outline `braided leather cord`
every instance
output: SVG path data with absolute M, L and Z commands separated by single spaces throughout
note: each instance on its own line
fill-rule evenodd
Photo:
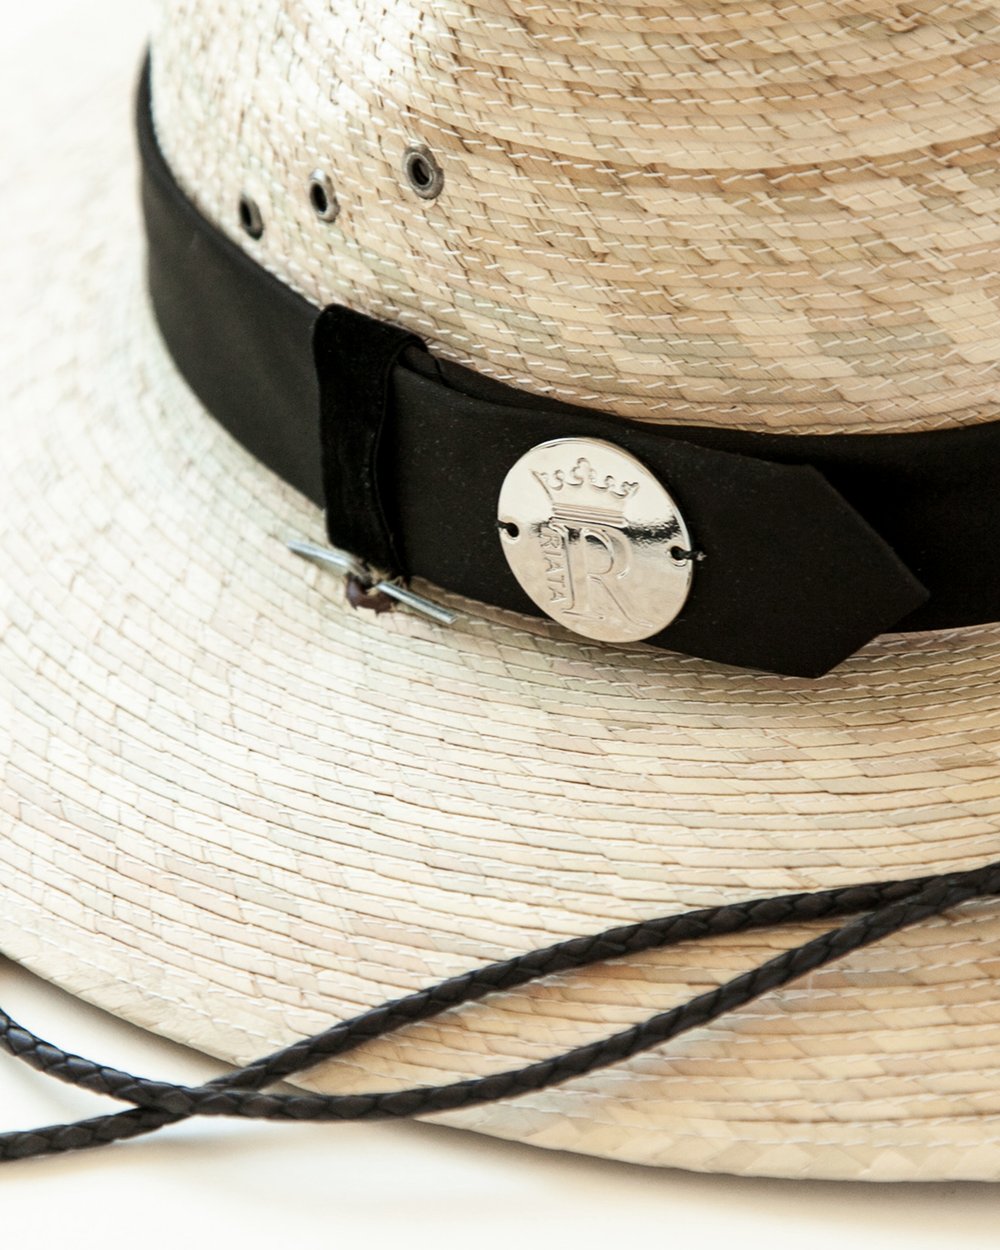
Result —
M 74 1123 L 0 1134 L 0 1162 L 95 1147 L 138 1136 L 193 1116 L 235 1116 L 272 1120 L 341 1121 L 405 1118 L 467 1107 L 544 1089 L 622 1061 L 705 1024 L 844 955 L 965 902 L 1000 895 L 1000 862 L 969 871 L 751 900 L 613 928 L 593 936 L 573 939 L 467 972 L 378 1007 L 197 1088 L 155 1081 L 101 1065 L 45 1041 L 0 1010 L 0 1044 L 9 1054 L 65 1082 L 132 1104 L 130 1109 Z M 769 960 L 718 987 L 611 1036 L 518 1069 L 447 1084 L 354 1095 L 265 1093 L 268 1086 L 418 1021 L 431 1019 L 450 1009 L 558 973 L 633 954 L 705 938 L 847 916 L 856 918 Z

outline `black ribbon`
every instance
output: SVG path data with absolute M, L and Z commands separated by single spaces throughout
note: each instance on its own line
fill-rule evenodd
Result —
M 678 618 L 650 643 L 687 654 L 788 675 L 820 676 L 881 632 L 969 625 L 1000 619 L 1000 579 L 996 575 L 1000 520 L 1000 423 L 917 434 L 804 436 L 640 423 L 521 392 L 432 355 L 413 333 L 338 306 L 321 312 L 278 280 L 198 212 L 176 183 L 154 139 L 147 72 L 138 105 L 150 295 L 163 337 L 178 367 L 207 408 L 252 454 L 325 509 L 330 540 L 390 575 L 421 578 L 485 603 L 539 615 L 507 567 L 496 532 L 496 501 L 504 474 L 527 449 L 548 439 L 577 436 L 606 439 L 635 454 L 660 478 L 681 509 L 696 546 L 703 552 L 687 603 Z M 267 233 L 256 247 L 266 261 Z

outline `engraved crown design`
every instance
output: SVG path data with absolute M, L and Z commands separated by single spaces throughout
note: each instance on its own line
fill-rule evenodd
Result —
M 620 479 L 610 474 L 598 474 L 586 457 L 580 456 L 569 469 L 558 468 L 552 471 L 534 471 L 533 475 L 545 489 L 552 506 L 552 519 L 574 523 L 604 523 L 619 527 L 626 526 L 625 505 L 639 490 L 639 482 Z

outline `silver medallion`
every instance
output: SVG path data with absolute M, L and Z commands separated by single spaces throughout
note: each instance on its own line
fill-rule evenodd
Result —
M 655 635 L 673 621 L 689 596 L 695 555 L 685 523 L 674 501 L 654 475 L 631 454 L 606 441 L 586 438 L 564 438 L 540 444 L 521 457 L 508 472 L 498 498 L 498 528 L 504 554 L 521 587 L 546 614 L 574 632 L 595 639 L 612 642 L 638 641 Z

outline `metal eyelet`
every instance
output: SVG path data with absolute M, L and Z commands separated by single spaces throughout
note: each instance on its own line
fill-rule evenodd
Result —
M 244 193 L 240 198 L 238 211 L 240 224 L 245 233 L 253 240 L 259 240 L 264 232 L 264 221 L 258 205 L 251 197 Z
M 420 197 L 426 199 L 434 199 L 440 195 L 444 186 L 444 172 L 440 165 L 427 147 L 419 144 L 413 144 L 406 149 L 403 159 L 403 172 L 412 190 Z
M 321 220 L 329 223 L 336 220 L 340 212 L 340 206 L 334 191 L 330 178 L 322 171 L 317 170 L 311 176 L 309 183 L 309 197 L 310 203 L 317 217 Z

